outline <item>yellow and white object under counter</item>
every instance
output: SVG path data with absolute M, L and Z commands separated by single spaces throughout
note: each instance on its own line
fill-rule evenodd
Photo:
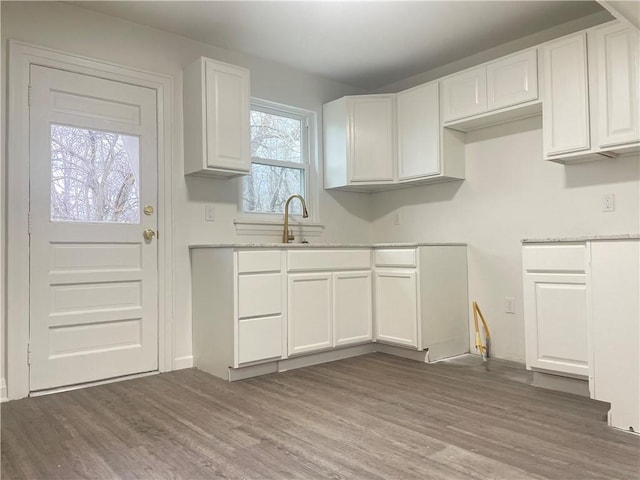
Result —
M 377 351 L 399 355 L 422 361 L 435 360 L 467 352 L 469 348 L 466 245 L 461 243 L 361 244 L 257 244 L 191 245 L 194 365 L 224 379 L 235 380 Z
M 550 238 L 523 241 L 525 331 L 527 354 L 527 368 L 571 377 L 580 376 L 588 379 L 590 398 L 611 403 L 608 421 L 611 426 L 629 431 L 640 432 L 640 234 L 624 234 L 620 235 L 599 235 L 571 238 Z

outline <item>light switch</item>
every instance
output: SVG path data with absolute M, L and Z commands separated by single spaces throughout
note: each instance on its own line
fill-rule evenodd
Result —
M 215 221 L 215 206 L 213 205 L 205 205 L 205 221 Z

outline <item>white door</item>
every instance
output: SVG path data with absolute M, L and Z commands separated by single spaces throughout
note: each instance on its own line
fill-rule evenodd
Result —
M 156 232 L 157 165 L 156 94 L 155 90 L 70 72 L 32 65 L 30 74 L 30 391 L 36 391 L 144 372 L 158 370 L 158 315 L 157 246 L 155 237 L 144 240 L 143 231 L 148 228 L 148 234 Z

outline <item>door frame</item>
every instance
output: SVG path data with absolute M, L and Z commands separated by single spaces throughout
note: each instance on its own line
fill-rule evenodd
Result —
M 6 301 L 7 399 L 18 399 L 29 395 L 29 377 L 28 354 L 30 313 L 29 308 L 29 180 L 29 90 L 30 66 L 34 64 L 131 84 L 154 89 L 157 93 L 158 170 L 158 230 L 162 236 L 158 246 L 158 366 L 160 372 L 173 370 L 173 270 L 172 247 L 173 242 L 172 219 L 172 178 L 171 161 L 172 145 L 171 130 L 173 81 L 171 77 L 67 53 L 14 40 L 9 40 L 8 78 L 7 151 L 7 213 Z

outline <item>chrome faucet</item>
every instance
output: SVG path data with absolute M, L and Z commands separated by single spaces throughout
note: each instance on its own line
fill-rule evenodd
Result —
M 284 212 L 284 220 L 283 243 L 289 243 L 295 239 L 293 232 L 288 230 L 289 217 L 289 205 L 292 199 L 297 198 L 301 201 L 303 211 L 302 218 L 308 218 L 308 213 L 305 201 L 301 195 L 297 194 L 292 194 L 294 195 L 289 196 L 285 203 Z

